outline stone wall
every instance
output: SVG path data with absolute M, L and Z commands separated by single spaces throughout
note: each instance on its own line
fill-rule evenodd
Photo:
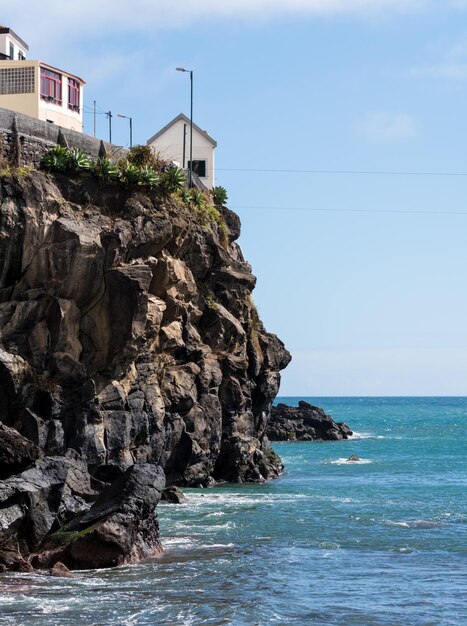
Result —
M 75 147 L 95 158 L 104 147 L 108 154 L 125 151 L 120 147 L 108 143 L 96 138 L 21 114 L 0 107 L 0 153 L 9 160 L 13 158 L 15 150 L 14 145 L 20 145 L 20 165 L 31 165 L 37 168 L 45 152 L 57 144 L 66 145 L 71 148 Z

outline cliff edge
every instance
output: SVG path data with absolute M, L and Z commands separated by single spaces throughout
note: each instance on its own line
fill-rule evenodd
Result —
M 161 464 L 169 481 L 192 486 L 209 484 L 210 480 L 249 481 L 275 477 L 281 465 L 272 453 L 264 433 L 271 406 L 279 387 L 279 371 L 291 360 L 280 339 L 266 332 L 250 298 L 256 281 L 235 240 L 241 234 L 238 216 L 224 209 L 229 227 L 226 235 L 215 223 L 202 224 L 178 198 L 116 184 L 100 185 L 94 178 L 83 175 L 73 178 L 34 171 L 27 175 L 2 178 L 0 191 L 0 420 L 15 428 L 48 455 L 64 455 L 68 448 L 76 450 L 96 474 L 102 475 L 142 462 Z
M 33 171 L 2 177 L 0 184 L 0 421 L 34 444 L 34 455 L 25 458 L 37 473 L 50 463 L 60 466 L 65 478 L 56 481 L 60 488 L 53 505 L 66 521 L 72 510 L 83 515 L 103 487 L 121 479 L 134 464 L 162 466 L 169 484 L 204 487 L 216 481 L 260 481 L 278 476 L 282 466 L 265 435 L 272 402 L 278 391 L 281 371 L 291 359 L 281 340 L 266 331 L 250 297 L 256 281 L 236 241 L 240 233 L 240 219 L 226 208 L 221 211 L 222 223 L 191 209 L 177 196 L 115 183 L 104 184 L 84 173 L 74 177 Z M 13 469 L 2 467 L 3 486 L 0 490 L 0 509 L 19 506 L 14 520 L 5 522 L 7 528 L 23 523 L 28 513 L 11 485 Z M 53 514 L 28 550 L 33 550 L 59 524 Z M 78 467 L 87 485 L 75 490 L 67 477 Z M 32 472 L 11 453 L 14 471 Z

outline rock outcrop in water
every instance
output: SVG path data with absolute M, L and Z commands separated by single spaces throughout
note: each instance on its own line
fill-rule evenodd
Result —
M 228 231 L 207 216 L 199 216 L 175 197 L 112 184 L 101 186 L 91 175 L 72 178 L 33 172 L 29 175 L 2 178 L 0 185 L 0 420 L 1 473 L 0 490 L 0 564 L 9 569 L 27 568 L 30 561 L 45 568 L 59 560 L 69 567 L 103 566 L 134 560 L 158 550 L 157 518 L 151 514 L 163 488 L 160 465 L 169 485 L 206 486 L 217 480 L 260 481 L 278 476 L 281 462 L 270 447 L 266 433 L 271 404 L 278 391 L 281 370 L 291 359 L 280 340 L 265 331 L 250 297 L 256 281 L 235 240 L 241 231 L 238 217 L 226 209 L 222 212 Z M 117 502 L 116 495 L 122 488 L 126 498 Z M 135 525 L 133 534 L 121 530 Z
M 271 415 L 267 428 L 267 435 L 271 441 L 292 441 L 341 440 L 346 439 L 353 434 L 349 427 L 342 422 L 336 422 L 320 408 L 312 405 L 305 401 L 299 401 L 297 408 L 280 403 L 272 408 Z

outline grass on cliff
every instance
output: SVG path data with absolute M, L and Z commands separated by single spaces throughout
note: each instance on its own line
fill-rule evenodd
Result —
M 77 148 L 69 148 L 58 145 L 47 151 L 42 160 L 41 166 L 45 171 L 73 176 L 85 173 L 95 176 L 101 184 L 119 183 L 129 187 L 142 187 L 182 201 L 184 205 L 200 226 L 212 232 L 216 232 L 223 247 L 227 248 L 229 244 L 229 231 L 220 211 L 227 201 L 227 191 L 222 187 L 216 187 L 211 191 L 202 191 L 196 188 L 188 189 L 185 172 L 162 158 L 148 146 L 133 146 L 126 157 L 117 159 L 107 155 L 94 159 Z M 0 175 L 7 176 L 14 174 L 21 176 L 28 176 L 35 169 L 29 166 L 13 168 L 4 157 L 0 155 Z
M 213 194 L 210 192 L 205 192 L 195 189 L 185 189 L 179 192 L 179 196 L 184 203 L 193 213 L 198 224 L 212 231 L 217 230 L 221 244 L 226 248 L 229 242 L 228 238 L 229 234 L 228 228 L 218 208 L 214 204 Z

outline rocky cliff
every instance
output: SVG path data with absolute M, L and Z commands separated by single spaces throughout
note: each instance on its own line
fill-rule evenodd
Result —
M 236 242 L 241 230 L 238 216 L 223 208 L 221 221 L 191 210 L 180 197 L 116 183 L 101 184 L 90 175 L 68 176 L 29 171 L 3 177 L 0 182 L 0 411 L 2 456 L 0 490 L 0 546 L 4 567 L 21 569 L 32 562 L 45 566 L 61 559 L 69 566 L 93 566 L 86 558 L 103 541 L 108 552 L 96 565 L 125 563 L 158 550 L 157 520 L 151 516 L 164 482 L 158 466 L 164 469 L 168 484 L 206 486 L 216 481 L 260 481 L 278 476 L 281 462 L 271 449 L 265 433 L 272 403 L 279 389 L 280 371 L 291 359 L 279 338 L 266 332 L 250 297 L 256 281 Z M 123 485 L 130 485 L 126 500 L 114 502 Z M 122 547 L 122 528 L 137 528 L 135 537 L 126 533 Z M 146 493 L 145 518 L 141 520 L 141 494 Z
M 77 452 L 98 479 L 109 479 L 133 464 L 147 462 L 163 466 L 169 483 L 207 486 L 212 480 L 253 481 L 278 476 L 280 460 L 272 453 L 265 432 L 271 404 L 279 388 L 280 374 L 291 358 L 279 339 L 265 331 L 250 297 L 256 281 L 236 241 L 240 233 L 239 217 L 226 209 L 222 213 L 229 230 L 213 222 L 201 220 L 176 197 L 113 184 L 102 186 L 91 176 L 63 177 L 34 172 L 27 175 L 6 177 L 0 183 L 0 420 L 34 442 L 44 455 L 64 455 L 69 448 Z
M 272 408 L 267 427 L 267 435 L 271 441 L 337 441 L 349 438 L 353 433 L 349 427 L 343 422 L 337 422 L 321 408 L 314 406 L 305 401 L 301 400 L 296 407 L 280 403 Z

